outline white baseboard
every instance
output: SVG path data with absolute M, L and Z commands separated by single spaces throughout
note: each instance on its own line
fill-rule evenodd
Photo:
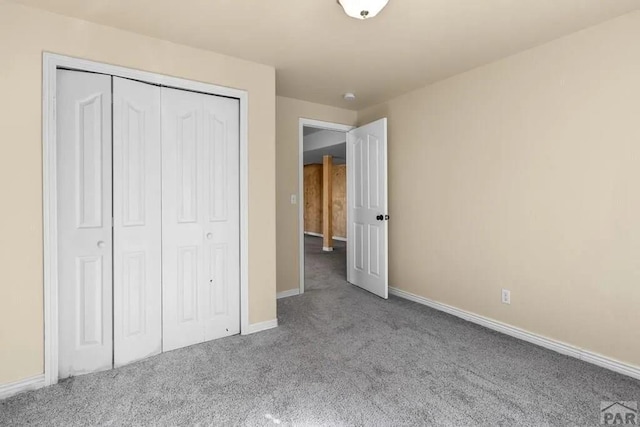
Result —
M 0 385 L 0 400 L 7 398 L 20 393 L 41 388 L 45 386 L 44 374 L 41 374 L 21 380 L 5 384 Z
M 307 235 L 313 236 L 316 237 L 321 237 L 322 239 L 323 235 L 323 234 L 320 233 L 310 232 L 305 231 L 304 234 Z
M 298 295 L 300 294 L 300 292 L 299 288 L 294 288 L 296 289 L 293 289 L 277 293 L 277 299 L 280 299 Z
M 323 234 L 320 233 L 310 232 L 305 231 L 304 234 L 316 237 L 320 237 L 320 238 L 324 237 Z M 333 236 L 333 240 L 341 241 L 346 242 L 347 240 L 347 238 L 345 237 Z
M 640 379 L 640 367 L 632 365 L 556 340 L 552 339 L 479 315 L 423 297 L 401 290 L 397 288 L 389 287 L 389 294 L 393 295 L 428 306 L 434 309 L 444 312 L 485 327 L 548 349 L 561 353 L 636 379 Z
M 243 331 L 241 335 L 247 335 L 278 327 L 278 323 L 277 319 L 273 319 L 266 321 L 248 325 L 247 331 Z

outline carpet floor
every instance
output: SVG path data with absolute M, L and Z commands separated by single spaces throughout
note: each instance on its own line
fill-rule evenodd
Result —
M 598 425 L 600 401 L 640 401 L 640 382 L 544 349 L 394 296 L 386 301 L 345 283 L 345 248 L 340 244 L 333 253 L 322 253 L 320 239 L 307 237 L 306 294 L 278 300 L 279 328 L 248 336 L 235 336 L 169 352 L 122 368 L 71 378 L 51 387 L 19 395 L 0 402 L 0 426 L 17 425 L 386 425 Z

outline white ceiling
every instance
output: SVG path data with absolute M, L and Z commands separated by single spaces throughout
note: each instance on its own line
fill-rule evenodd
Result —
M 361 21 L 347 17 L 335 0 L 14 0 L 20 3 L 87 20 L 274 66 L 277 71 L 277 91 L 279 95 L 353 109 L 363 108 L 425 85 L 493 61 L 640 8 L 639 0 L 391 0 L 386 9 L 373 19 Z M 356 102 L 345 102 L 341 96 L 346 91 L 356 92 Z
M 303 129 L 303 136 L 308 136 L 314 133 L 316 133 L 322 131 L 322 129 L 321 128 L 317 128 L 306 126 L 304 126 Z
M 323 161 L 323 156 L 328 155 L 333 156 L 333 164 L 346 164 L 346 132 L 327 130 L 305 126 L 303 129 L 304 133 L 303 144 L 303 165 L 314 164 L 321 164 Z
M 304 151 L 303 156 L 303 165 L 316 164 L 323 164 L 323 156 L 328 155 L 333 156 L 333 162 L 331 163 L 338 165 L 346 163 L 346 143 L 335 145 L 316 150 Z

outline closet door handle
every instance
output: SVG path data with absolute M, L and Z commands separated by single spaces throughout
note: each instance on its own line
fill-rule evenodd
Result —
M 210 240 L 213 238 L 213 234 L 211 233 L 207 233 L 206 236 L 207 239 Z
M 106 247 L 106 243 L 103 241 L 98 241 L 97 243 L 97 247 L 102 249 Z

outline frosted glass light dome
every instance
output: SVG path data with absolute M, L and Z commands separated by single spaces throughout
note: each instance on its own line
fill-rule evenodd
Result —
M 338 2 L 343 8 L 346 14 L 351 17 L 358 19 L 366 19 L 374 17 L 388 4 L 389 0 L 338 0 Z

